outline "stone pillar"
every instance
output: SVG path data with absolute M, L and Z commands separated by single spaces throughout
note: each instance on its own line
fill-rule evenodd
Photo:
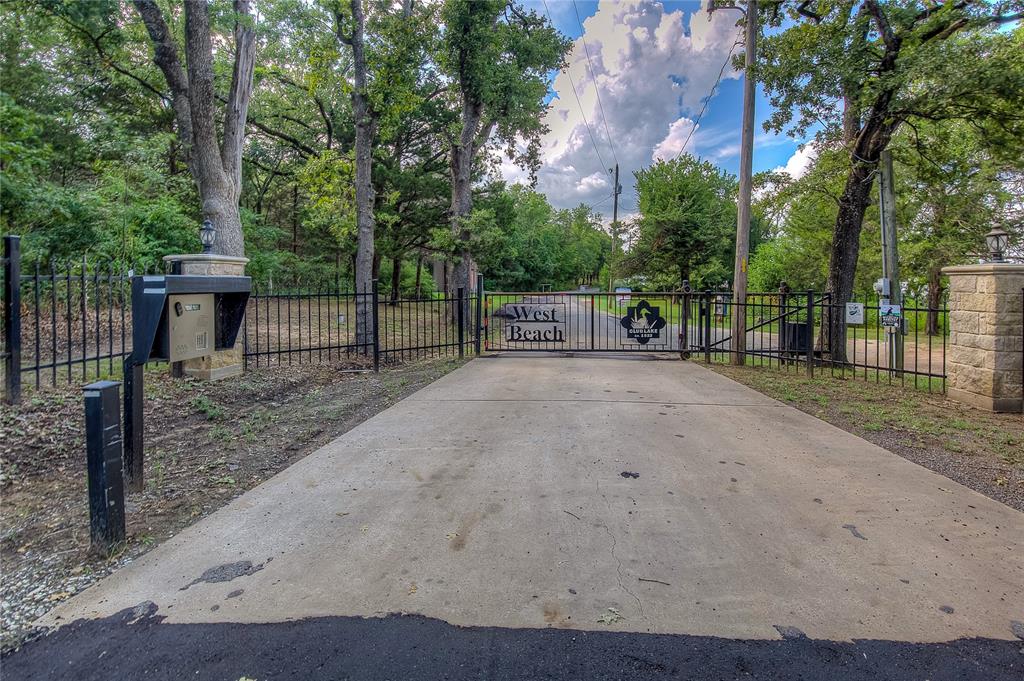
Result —
M 1024 408 L 1024 379 L 1022 375 L 1022 360 L 1024 356 L 1024 265 L 1009 263 L 987 263 L 944 268 L 942 272 L 950 277 L 949 315 L 950 339 L 946 370 L 948 378 L 948 395 L 952 398 L 982 409 L 999 412 L 1021 412 Z
M 166 255 L 163 260 L 170 264 L 172 273 L 190 275 L 244 276 L 248 258 L 213 254 Z M 208 380 L 216 380 L 242 374 L 243 368 L 243 343 L 240 332 L 239 338 L 232 349 L 215 352 L 209 356 L 185 361 L 182 363 L 185 374 Z

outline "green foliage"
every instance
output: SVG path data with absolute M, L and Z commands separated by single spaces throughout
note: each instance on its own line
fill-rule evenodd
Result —
M 696 288 L 716 288 L 731 279 L 736 221 L 736 179 L 710 163 L 686 154 L 677 159 L 658 162 L 635 173 L 640 216 L 636 224 L 638 235 L 636 243 L 622 261 L 622 271 L 624 275 L 641 276 L 650 287 L 671 289 L 679 287 L 687 280 Z
M 458 96 L 481 108 L 484 128 L 493 126 L 494 135 L 490 139 L 495 146 L 502 147 L 511 159 L 534 172 L 539 166 L 539 139 L 547 130 L 542 120 L 550 73 L 563 67 L 571 41 L 563 36 L 543 17 L 511 0 L 447 0 L 440 13 L 445 27 L 437 55 L 438 66 L 459 89 Z M 449 130 L 450 141 L 458 139 L 463 121 L 452 123 Z M 461 99 L 452 97 L 452 105 L 457 109 L 462 107 Z
M 928 289 L 933 290 L 932 306 L 937 305 L 942 286 L 941 267 L 973 261 L 982 253 L 985 232 L 998 225 L 1022 238 L 1021 208 L 1015 200 L 1024 184 L 1024 161 L 1006 161 L 1001 151 L 990 148 L 988 137 L 973 126 L 955 120 L 919 124 L 903 129 L 893 142 L 901 279 L 909 284 L 908 292 L 918 296 Z M 750 258 L 750 289 L 774 291 L 783 280 L 795 290 L 824 287 L 832 232 L 850 160 L 839 146 L 820 148 L 816 162 L 805 176 L 795 181 L 784 175 L 763 174 L 754 179 L 761 198 L 755 207 L 768 218 L 773 237 Z M 871 293 L 873 280 L 881 276 L 878 205 L 876 199 L 866 213 L 854 290 L 861 294 Z
M 468 244 L 468 249 L 486 280 L 488 288 L 510 290 L 533 290 L 549 285 L 556 290 L 565 290 L 586 282 L 595 282 L 611 250 L 611 238 L 602 228 L 597 216 L 584 206 L 569 210 L 555 211 L 544 196 L 517 184 L 507 188 L 501 183 L 491 183 L 477 199 L 475 208 L 465 223 L 468 235 L 468 242 L 456 242 L 450 230 L 443 228 L 436 229 L 434 245 L 441 252 L 455 253 Z

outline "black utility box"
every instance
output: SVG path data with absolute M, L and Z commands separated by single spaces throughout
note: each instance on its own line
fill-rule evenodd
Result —
M 780 351 L 799 354 L 806 354 L 810 345 L 810 334 L 807 324 L 798 322 L 781 322 Z
M 242 276 L 163 275 L 159 276 L 137 276 L 132 279 L 133 346 L 132 361 L 136 366 L 151 361 L 165 361 L 174 362 L 209 355 L 215 351 L 229 349 L 234 346 L 251 291 L 251 278 Z

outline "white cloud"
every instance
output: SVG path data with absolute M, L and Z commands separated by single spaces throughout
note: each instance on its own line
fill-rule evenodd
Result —
M 735 13 L 695 11 L 684 21 L 684 11 L 667 12 L 661 3 L 650 0 L 613 1 L 601 0 L 597 13 L 584 21 L 584 34 L 594 72 L 590 71 L 582 40 L 577 40 L 568 58 L 568 70 L 557 75 L 553 86 L 557 94 L 545 119 L 551 131 L 542 143 L 542 167 L 538 174 L 538 190 L 545 193 L 555 207 L 570 207 L 582 202 L 595 204 L 611 196 L 612 183 L 607 171 L 618 157 L 623 188 L 619 209 L 624 213 L 635 208 L 632 171 L 650 164 L 652 159 L 674 157 L 684 141 L 738 34 Z M 698 127 L 686 149 L 696 153 L 709 153 L 719 147 L 739 144 L 739 131 L 731 128 L 714 130 Z M 502 164 L 502 170 L 509 181 L 522 181 L 523 175 Z M 606 130 L 597 97 L 598 90 L 608 124 Z M 595 147 L 582 116 L 589 122 L 599 151 Z M 723 78 L 736 78 L 740 75 L 727 67 Z M 570 83 L 570 74 L 581 103 L 578 107 Z M 613 155 L 609 135 L 616 151 Z
M 774 169 L 774 172 L 784 172 L 790 175 L 794 179 L 799 179 L 805 175 L 812 166 L 818 155 L 817 149 L 812 141 L 799 147 L 788 160 L 785 166 L 780 166 Z
M 668 135 L 656 145 L 651 157 L 651 161 L 670 160 L 678 155 L 682 149 L 684 144 L 689 144 L 689 141 L 696 132 L 697 126 L 694 121 L 686 117 L 681 117 L 670 125 Z

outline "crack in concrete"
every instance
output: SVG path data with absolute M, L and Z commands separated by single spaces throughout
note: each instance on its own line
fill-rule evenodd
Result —
M 615 552 L 617 545 L 617 541 L 614 535 L 606 523 L 602 523 L 602 527 L 608 535 L 612 542 L 610 552 L 611 556 L 616 562 L 617 579 L 620 589 L 633 598 L 637 603 L 640 616 L 644 618 L 644 610 L 642 602 L 638 596 L 626 586 L 623 580 L 622 567 L 622 562 Z M 599 494 L 604 501 L 610 514 L 612 510 L 609 502 L 606 496 L 600 491 L 600 479 L 595 479 L 597 493 Z

